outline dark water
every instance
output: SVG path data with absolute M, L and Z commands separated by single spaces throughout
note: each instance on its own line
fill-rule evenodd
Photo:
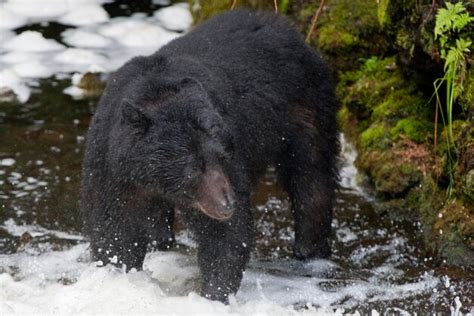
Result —
M 0 104 L 0 256 L 8 256 L 28 248 L 35 249 L 39 252 L 63 250 L 75 244 L 85 242 L 80 238 L 81 223 L 78 211 L 78 196 L 80 177 L 80 167 L 86 130 L 97 100 L 73 100 L 61 92 L 70 82 L 51 80 L 42 82 L 28 103 L 21 105 Z M 348 311 L 368 312 L 374 309 L 394 314 L 404 314 L 399 310 L 420 314 L 435 313 L 444 314 L 451 313 L 455 306 L 456 296 L 462 303 L 461 312 L 470 312 L 474 305 L 474 271 L 461 268 L 450 268 L 426 255 L 416 237 L 419 223 L 396 221 L 386 215 L 380 215 L 374 211 L 374 202 L 358 193 L 353 189 L 347 188 L 338 191 L 335 211 L 333 247 L 334 253 L 331 260 L 336 266 L 322 276 L 324 280 L 315 285 L 326 293 L 348 293 L 336 301 L 335 307 L 343 307 Z M 305 275 L 305 270 L 291 269 L 296 263 L 290 259 L 293 235 L 291 216 L 285 194 L 278 187 L 273 174 L 271 170 L 261 182 L 259 191 L 255 196 L 257 227 L 257 245 L 251 265 L 253 269 L 288 277 L 292 274 Z M 14 267 L 0 266 L 0 272 L 16 273 Z M 290 262 L 282 268 L 276 262 Z M 420 291 L 424 283 L 428 284 L 425 290 Z M 68 236 L 62 236 L 60 232 L 68 232 Z M 359 288 L 363 296 L 356 295 Z

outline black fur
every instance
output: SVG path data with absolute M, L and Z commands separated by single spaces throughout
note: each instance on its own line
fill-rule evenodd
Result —
M 296 222 L 294 252 L 298 259 L 330 256 L 329 239 L 333 201 L 337 180 L 335 164 L 339 147 L 336 118 L 337 106 L 334 95 L 334 86 L 326 65 L 283 18 L 278 16 L 241 10 L 223 14 L 204 23 L 186 35 L 173 41 L 151 56 L 134 58 L 117 71 L 110 79 L 91 124 L 83 167 L 82 208 L 94 258 L 106 264 L 116 255 L 119 265 L 141 269 L 147 245 L 156 236 L 159 250 L 169 247 L 174 241 L 172 226 L 174 207 L 183 210 L 187 226 L 194 234 L 199 245 L 198 261 L 203 276 L 202 295 L 212 299 L 226 301 L 229 294 L 237 291 L 254 242 L 254 226 L 250 195 L 268 164 L 275 165 L 291 200 Z M 218 221 L 195 209 L 196 191 L 205 170 L 219 168 L 228 179 L 235 196 L 235 211 L 230 219 Z

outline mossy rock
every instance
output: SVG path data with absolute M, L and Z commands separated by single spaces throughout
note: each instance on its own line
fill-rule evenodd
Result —
M 390 130 L 386 124 L 382 123 L 374 123 L 368 128 L 363 132 L 361 133 L 360 138 L 361 145 L 366 148 L 374 148 L 383 149 L 387 147 L 391 143 Z
M 451 265 L 474 266 L 474 210 L 471 205 L 458 199 L 448 200 L 445 191 L 440 190 L 436 182 L 429 176 L 424 177 L 419 186 L 412 188 L 405 199 L 406 204 L 402 207 L 413 210 L 418 214 L 422 227 L 422 236 L 427 249 L 434 251 L 440 259 L 444 259 L 447 263 Z
M 343 49 L 348 50 L 353 47 L 359 44 L 359 40 L 358 36 L 342 29 L 338 29 L 337 25 L 331 24 L 322 28 L 319 32 L 318 43 L 318 47 L 324 51 L 328 51 L 341 50 Z
M 440 216 L 436 220 L 433 225 L 433 235 L 437 237 L 440 256 L 446 259 L 450 264 L 461 265 L 469 265 L 474 266 L 474 213 L 461 200 L 453 200 L 445 205 L 439 212 Z
M 412 116 L 418 119 L 432 118 L 432 110 L 427 103 L 423 96 L 414 84 L 406 80 L 396 63 L 395 57 L 380 59 L 376 57 L 371 57 L 364 62 L 359 70 L 355 71 L 344 72 L 340 76 L 340 81 L 337 88 L 337 93 L 343 104 L 356 113 L 356 115 L 367 117 L 370 115 L 370 119 L 374 121 L 387 120 L 395 120 Z
M 457 167 L 454 175 L 455 177 L 455 187 L 460 197 L 463 193 L 465 198 L 474 204 L 474 122 L 470 120 L 465 121 L 457 121 L 453 128 L 456 141 Z
M 342 103 L 346 106 L 359 117 L 365 118 L 369 116 L 372 109 L 378 104 L 384 101 L 385 97 L 399 85 L 403 82 L 401 77 L 398 73 L 394 73 L 395 63 L 395 58 L 380 59 L 375 56 L 364 61 L 359 70 L 345 72 L 341 73 L 337 89 L 337 94 Z
M 404 135 L 409 139 L 418 143 L 424 142 L 430 135 L 433 130 L 433 126 L 431 123 L 422 121 L 412 118 L 407 118 L 401 120 L 397 122 L 396 126 L 391 129 L 390 134 L 394 140 L 400 139 L 399 138 Z
M 360 135 L 360 144 L 363 148 L 381 149 L 386 147 L 403 137 L 420 143 L 430 139 L 433 130 L 432 117 L 432 109 L 428 106 L 421 93 L 417 91 L 416 86 L 406 80 L 401 71 L 397 66 L 394 57 L 380 59 L 376 57 L 366 59 L 359 70 L 346 72 L 341 75 L 341 80 L 337 88 L 337 94 L 345 108 L 356 116 Z
M 434 36 L 433 32 L 436 12 L 433 8 L 438 8 L 444 5 L 444 1 L 438 0 L 421 0 L 417 1 L 407 0 L 379 0 L 378 13 L 379 21 L 386 31 L 387 38 L 393 38 L 393 46 L 399 53 L 404 66 L 409 64 L 418 69 L 422 67 L 427 70 L 429 64 L 440 64 L 437 58 L 439 53 L 435 44 Z M 412 65 L 414 61 L 425 61 L 425 62 Z
M 474 202 L 474 169 L 470 169 L 466 174 L 462 182 L 463 186 L 463 192 L 470 200 Z
M 374 55 L 378 55 L 382 54 L 386 51 L 388 43 L 384 40 L 382 31 L 378 21 L 378 7 L 376 2 L 370 2 L 359 0 L 334 0 L 327 3 L 318 23 L 317 33 L 314 44 L 322 51 L 329 56 L 330 60 L 336 69 L 343 70 L 354 69 L 359 59 L 365 57 L 368 51 Z
M 415 186 L 422 180 L 423 176 L 417 165 L 410 161 L 405 161 L 399 156 L 399 152 L 394 149 L 397 147 L 391 147 L 384 150 L 375 150 L 365 151 L 356 159 L 356 164 L 360 169 L 368 174 L 374 186 L 376 195 L 384 199 L 388 199 L 402 196 Z
M 447 198 L 445 192 L 440 192 L 437 184 L 432 177 L 424 177 L 420 184 L 418 189 L 412 193 L 416 194 L 417 198 L 412 197 L 410 206 L 413 208 L 417 208 L 420 220 L 427 235 L 428 240 L 431 233 L 432 227 L 438 215 L 438 210 Z M 435 247 L 429 242 L 427 243 L 433 248 Z
M 102 93 L 105 88 L 106 84 L 104 80 L 102 80 L 101 75 L 102 74 L 86 72 L 83 76 L 80 81 L 78 85 L 79 88 L 82 89 L 84 96 L 92 98 L 100 97 Z
M 472 68 L 467 71 L 466 79 L 463 85 L 464 89 L 463 93 L 460 97 L 460 101 L 459 99 L 460 104 L 464 111 L 472 113 L 471 115 L 474 115 L 474 73 L 473 69 Z
M 392 196 L 399 196 L 407 192 L 407 191 L 421 180 L 421 175 L 414 165 L 407 163 L 400 165 L 395 165 L 388 163 L 386 163 L 376 170 L 374 174 L 375 182 L 375 187 L 378 192 Z
M 391 89 L 386 95 L 385 99 L 373 106 L 371 118 L 373 120 L 397 120 L 401 118 L 408 118 L 410 117 L 419 121 L 426 121 L 429 116 L 431 119 L 431 109 L 420 93 L 411 85 L 396 85 L 389 88 Z

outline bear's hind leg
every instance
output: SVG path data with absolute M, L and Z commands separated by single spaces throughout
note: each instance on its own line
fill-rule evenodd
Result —
M 301 129 L 291 140 L 288 154 L 283 162 L 279 164 L 279 172 L 283 183 L 290 197 L 295 219 L 295 232 L 294 255 L 297 259 L 307 259 L 315 257 L 322 258 L 330 256 L 331 252 L 329 241 L 331 230 L 332 210 L 337 180 L 335 173 L 335 148 L 337 148 L 337 138 L 333 144 L 324 147 L 325 141 L 313 138 L 311 133 L 304 133 L 305 129 Z

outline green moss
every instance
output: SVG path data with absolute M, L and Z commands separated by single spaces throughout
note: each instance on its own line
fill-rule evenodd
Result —
M 377 6 L 376 2 L 369 2 L 361 0 L 333 0 L 325 6 L 325 10 L 318 21 L 317 34 L 315 37 L 315 45 L 326 54 L 336 69 L 354 69 L 359 59 L 366 56 L 367 51 L 371 51 L 373 55 L 383 54 L 386 50 L 387 44 L 384 40 L 377 16 Z
M 461 265 L 469 265 L 474 266 L 474 215 L 462 201 L 458 200 L 453 200 L 445 205 L 440 211 L 433 225 L 433 229 L 432 233 L 436 236 L 440 255 L 447 260 L 450 264 Z
M 359 40 L 357 36 L 346 31 L 341 29 L 337 29 L 337 25 L 328 25 L 320 30 L 318 40 L 318 44 L 320 49 L 325 50 L 333 50 L 341 48 L 348 49 L 358 44 Z
M 445 197 L 446 196 L 438 191 L 438 187 L 435 181 L 430 177 L 425 177 L 421 183 L 420 188 L 418 202 L 418 206 L 414 205 L 418 210 L 419 216 L 425 232 L 429 235 L 432 227 L 438 215 L 437 209 L 438 209 Z
M 280 0 L 278 6 L 279 12 L 282 14 L 286 14 L 288 11 L 290 3 L 290 0 Z
M 337 115 L 337 119 L 339 124 L 339 126 L 343 126 L 348 123 L 350 112 L 349 114 L 349 109 L 348 111 L 347 107 L 342 107 L 338 113 Z
M 366 147 L 385 148 L 390 141 L 387 125 L 375 123 L 372 125 L 361 134 L 360 138 L 362 146 Z
M 230 9 L 231 5 L 231 2 L 227 1 L 200 0 L 199 0 L 189 0 L 191 10 L 193 17 L 194 24 L 198 24 L 208 19 L 213 16 L 223 12 Z
M 453 122 L 452 127 L 454 139 L 454 144 L 448 144 L 448 128 L 440 124 L 439 128 L 440 132 L 438 138 L 438 145 L 436 149 L 436 155 L 438 158 L 438 165 L 440 169 L 440 187 L 446 189 L 448 184 L 448 175 L 451 173 L 453 177 L 453 197 L 465 198 L 469 198 L 470 194 L 470 190 L 466 190 L 464 186 L 466 182 L 466 176 L 469 171 L 474 168 L 474 160 L 471 158 L 474 157 L 474 125 L 472 120 L 462 120 L 458 119 Z M 454 163 L 449 164 L 449 156 Z
M 395 44 L 402 49 L 407 52 L 407 55 L 412 59 L 413 55 L 415 47 L 415 43 L 413 37 L 413 35 L 409 33 L 405 29 L 401 29 L 397 32 L 396 37 Z
M 375 193 L 380 197 L 386 199 L 388 198 L 401 197 L 418 184 L 422 179 L 422 174 L 414 163 L 408 161 L 404 161 L 398 156 L 397 147 L 388 147 L 382 150 L 372 148 L 363 151 L 361 155 L 356 159 L 356 164 L 359 169 L 366 172 L 374 185 Z
M 464 89 L 464 90 L 460 97 L 460 104 L 462 107 L 464 111 L 470 111 L 468 110 L 474 111 L 474 73 L 473 69 L 470 69 L 466 75 L 466 79 L 463 85 Z
M 470 169 L 464 177 L 464 181 L 463 182 L 464 186 L 463 191 L 466 196 L 474 202 L 474 169 Z
M 341 74 L 340 79 L 338 94 L 342 100 L 342 102 L 350 108 L 359 109 L 370 109 L 383 102 L 388 93 L 394 89 L 398 85 L 402 82 L 401 75 L 393 69 L 396 69 L 394 57 L 382 59 L 375 57 L 367 59 L 358 71 L 349 71 Z
M 387 11 L 390 0 L 379 0 L 378 3 L 378 7 L 377 12 L 378 20 L 381 26 L 383 26 L 389 23 L 390 23 L 390 17 L 388 12 Z
M 393 119 L 397 119 L 410 116 L 422 119 L 426 117 L 430 117 L 430 112 L 431 110 L 429 106 L 419 93 L 414 92 L 411 87 L 401 86 L 403 87 L 394 87 L 388 91 L 385 99 L 373 106 L 372 119 L 374 120 Z
M 231 0 L 226 1 L 222 0 L 188 0 L 194 20 L 194 24 L 198 24 L 210 18 L 211 17 L 231 9 L 233 1 Z M 237 0 L 235 4 L 235 8 L 240 8 L 244 7 L 249 8 L 256 10 L 274 10 L 274 2 L 266 0 Z M 287 11 L 290 4 L 290 0 L 280 0 L 278 3 L 279 11 L 284 14 Z
M 414 198 L 410 199 L 410 207 L 418 213 L 422 228 L 424 242 L 428 249 L 437 252 L 438 257 L 444 259 L 448 264 L 455 265 L 474 265 L 474 213 L 469 211 L 473 207 L 460 200 L 456 200 L 446 201 L 446 196 L 445 192 L 440 190 L 437 184 L 430 176 L 424 178 L 419 186 L 412 189 Z
M 399 196 L 407 191 L 417 183 L 421 180 L 421 175 L 414 165 L 407 163 L 400 165 L 385 163 L 376 172 L 376 177 L 375 186 L 377 191 L 381 193 L 387 194 L 391 196 Z
M 337 94 L 342 99 L 342 104 L 358 118 L 358 126 L 360 133 L 360 144 L 364 147 L 385 148 L 391 143 L 398 140 L 403 134 L 409 139 L 418 142 L 422 142 L 429 137 L 432 132 L 432 110 L 414 84 L 406 81 L 401 71 L 397 66 L 394 57 L 380 59 L 376 57 L 372 57 L 364 61 L 359 70 L 346 72 L 340 75 L 341 80 L 337 89 Z
M 432 130 L 432 124 L 412 118 L 407 118 L 401 120 L 397 122 L 396 126 L 391 129 L 390 133 L 393 139 L 398 139 L 402 135 L 406 136 L 409 139 L 419 143 L 425 141 L 429 134 Z
M 360 139 L 362 143 L 362 146 L 367 147 L 377 147 L 382 146 L 384 138 L 385 138 L 387 134 L 385 125 L 380 124 L 373 124 L 372 126 L 367 129 L 360 135 Z

